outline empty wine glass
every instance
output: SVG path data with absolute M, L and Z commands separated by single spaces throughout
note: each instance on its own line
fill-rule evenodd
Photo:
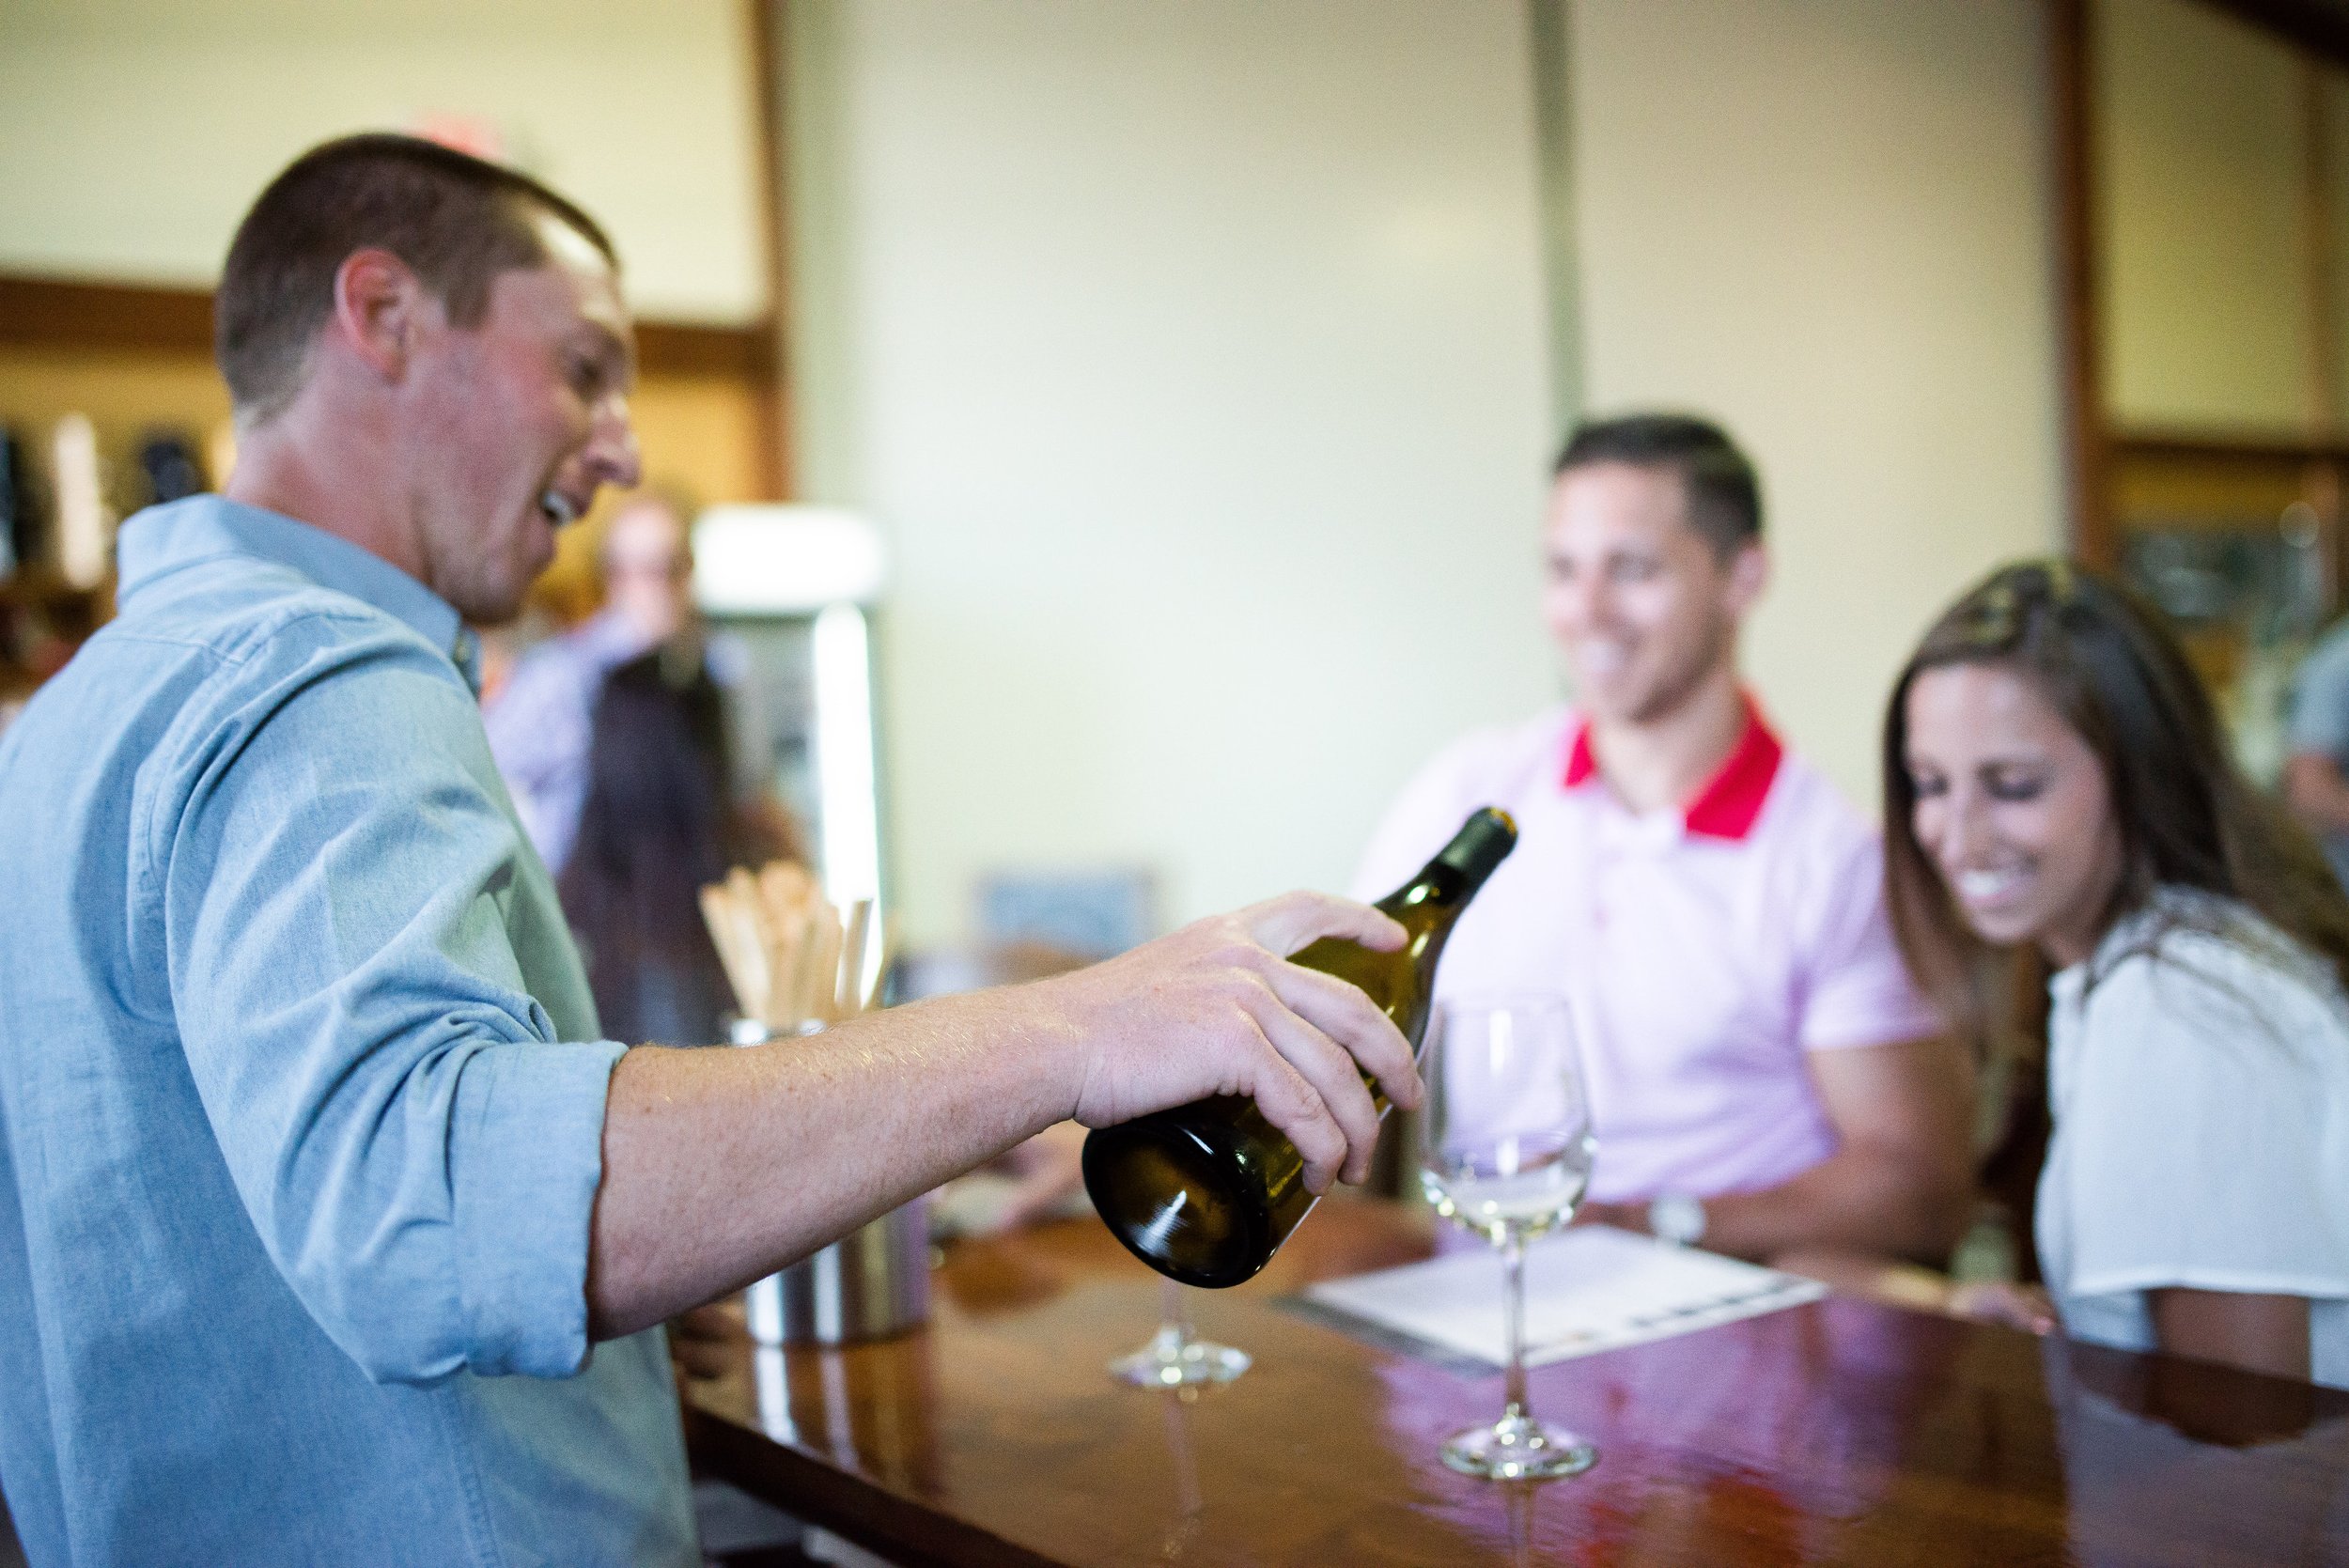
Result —
M 1196 1384 L 1230 1382 L 1246 1372 L 1253 1360 L 1247 1352 L 1200 1338 L 1191 1330 L 1183 1286 L 1171 1279 L 1161 1279 L 1161 1324 L 1148 1344 L 1111 1361 L 1109 1371 L 1121 1381 L 1140 1387 L 1174 1388 Z
M 1439 1004 L 1422 1066 L 1429 1095 L 1421 1182 L 1436 1210 L 1498 1247 L 1505 1262 L 1506 1407 L 1499 1421 L 1455 1434 L 1440 1449 L 1445 1464 L 1462 1473 L 1501 1480 L 1540 1479 L 1579 1473 L 1596 1461 L 1596 1449 L 1574 1434 L 1539 1423 L 1528 1410 L 1524 1364 L 1524 1254 L 1527 1242 L 1565 1225 L 1583 1195 L 1595 1151 L 1569 1012 L 1562 997 L 1530 995 L 1447 1001 Z

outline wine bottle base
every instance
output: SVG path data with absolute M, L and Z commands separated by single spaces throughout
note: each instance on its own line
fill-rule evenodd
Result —
M 1278 1246 L 1273 1220 L 1243 1159 L 1176 1112 L 1148 1117 L 1094 1133 L 1083 1148 L 1082 1164 L 1086 1186 L 1097 1213 L 1125 1247 L 1154 1270 L 1185 1285 L 1206 1289 L 1226 1289 L 1254 1278 Z

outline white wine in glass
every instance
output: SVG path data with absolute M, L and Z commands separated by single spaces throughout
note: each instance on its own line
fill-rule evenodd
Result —
M 1569 1012 L 1563 997 L 1532 995 L 1451 1000 L 1439 1003 L 1421 1068 L 1429 1092 L 1421 1184 L 1437 1211 L 1499 1248 L 1505 1264 L 1506 1405 L 1498 1421 L 1455 1434 L 1441 1446 L 1443 1462 L 1459 1472 L 1499 1480 L 1532 1480 L 1577 1474 L 1595 1464 L 1597 1451 L 1583 1438 L 1535 1421 L 1528 1408 L 1524 1365 L 1524 1252 L 1527 1242 L 1566 1225 L 1587 1187 L 1595 1148 Z

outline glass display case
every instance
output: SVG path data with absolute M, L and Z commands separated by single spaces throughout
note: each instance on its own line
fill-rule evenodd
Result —
M 888 910 L 871 629 L 884 584 L 885 562 L 879 533 L 865 518 L 840 509 L 787 505 L 738 505 L 710 507 L 695 520 L 693 595 L 713 633 L 713 658 L 738 663 L 726 687 L 733 732 L 751 762 L 802 830 L 813 869 L 832 904 L 872 898 L 877 927 Z M 875 942 L 871 961 L 882 962 L 881 943 Z
M 2115 531 L 2121 576 L 2168 616 L 2213 695 L 2244 768 L 2257 783 L 2272 786 L 2282 768 L 2293 678 L 2311 645 L 2340 611 L 2337 506 L 2330 467 L 2246 456 L 2133 458 L 2123 466 Z

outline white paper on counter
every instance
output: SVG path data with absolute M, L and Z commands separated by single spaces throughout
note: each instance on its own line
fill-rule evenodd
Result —
M 1526 1258 L 1526 1362 L 1538 1365 L 1692 1331 L 1818 1299 L 1828 1289 L 1816 1281 L 1603 1226 L 1582 1226 L 1530 1245 Z M 1502 1262 L 1497 1250 L 1482 1248 L 1397 1268 L 1315 1284 L 1304 1294 L 1311 1303 L 1445 1351 L 1500 1367 L 1506 1364 Z

